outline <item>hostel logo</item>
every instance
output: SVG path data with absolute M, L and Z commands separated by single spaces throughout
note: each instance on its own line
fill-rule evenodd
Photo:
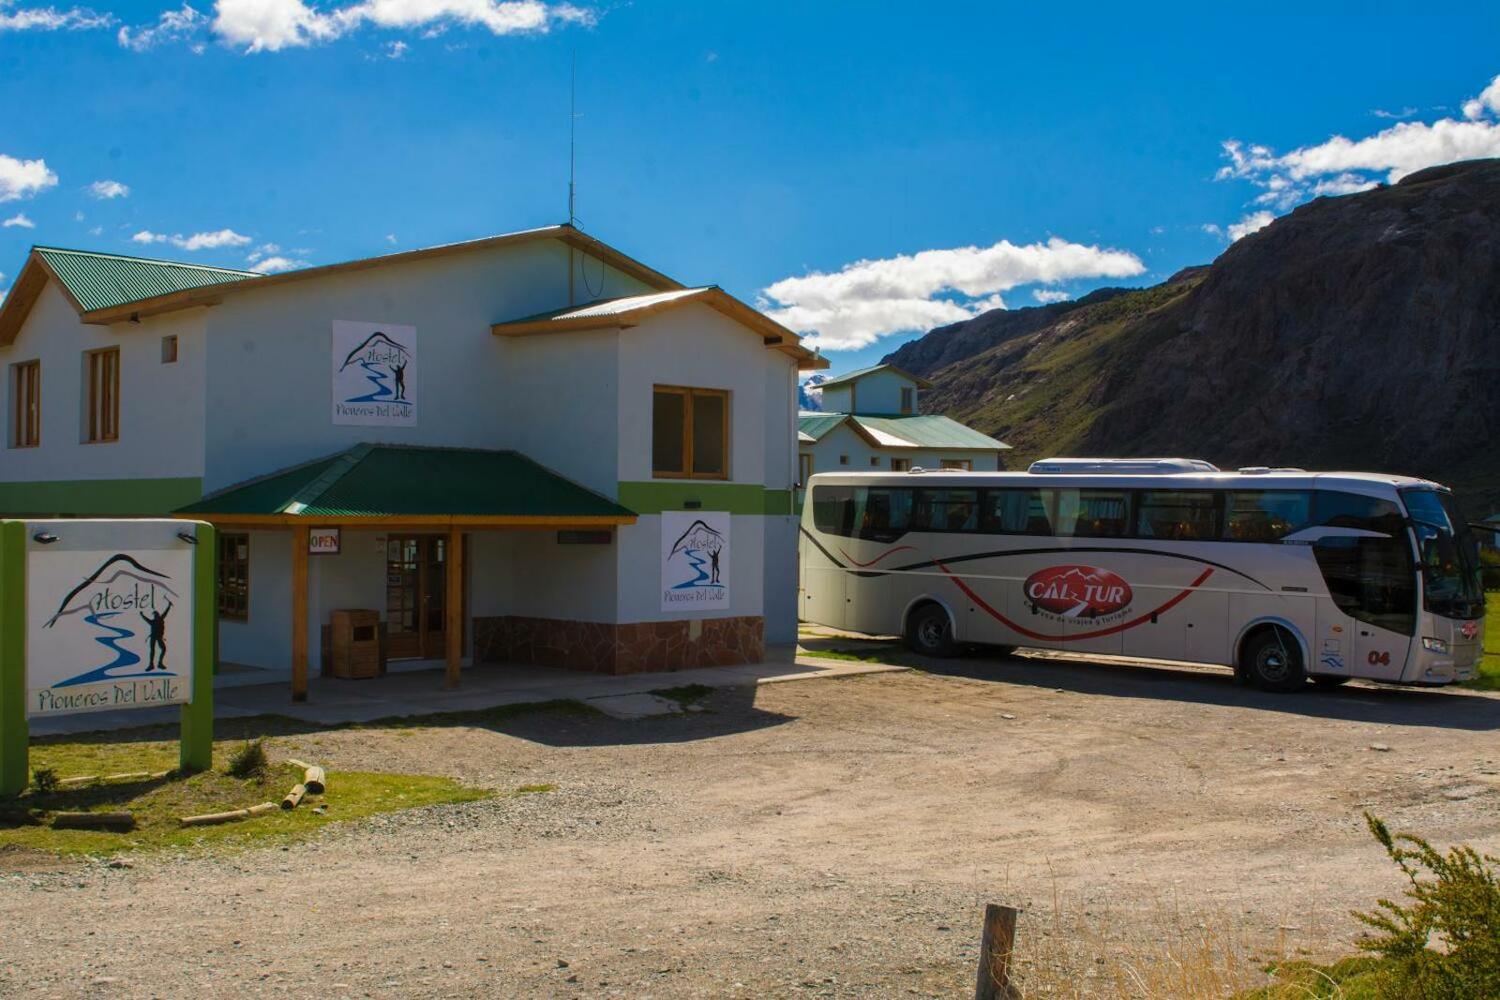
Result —
M 52 689 L 154 675 L 175 676 L 167 661 L 166 623 L 177 595 L 167 574 L 151 568 L 126 553 L 115 553 L 64 596 L 44 628 L 76 631 L 90 638 L 96 646 L 71 647 L 92 650 L 91 662 L 65 664 L 63 678 L 52 683 Z
M 664 512 L 661 516 L 663 537 L 662 586 L 662 610 L 688 610 L 698 607 L 727 607 L 729 603 L 729 517 L 727 513 Z
M 416 425 L 416 332 L 414 327 L 337 321 L 333 325 L 333 423 L 341 424 Z
M 1023 584 L 1026 600 L 1034 610 L 1058 620 L 1094 622 L 1121 614 L 1127 610 L 1133 599 L 1131 587 L 1123 578 L 1108 570 L 1078 565 L 1064 565 L 1043 569 L 1029 576 Z

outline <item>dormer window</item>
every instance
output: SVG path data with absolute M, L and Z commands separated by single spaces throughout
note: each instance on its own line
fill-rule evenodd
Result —
M 900 390 L 900 411 L 904 416 L 916 413 L 915 394 L 915 388 L 911 387 L 902 387 Z

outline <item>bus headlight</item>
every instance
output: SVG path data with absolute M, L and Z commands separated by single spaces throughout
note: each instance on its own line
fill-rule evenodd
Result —
M 1449 646 L 1448 642 L 1442 639 L 1429 637 L 1424 637 L 1422 641 L 1424 649 L 1428 651 L 1440 654 L 1445 654 L 1449 653 Z

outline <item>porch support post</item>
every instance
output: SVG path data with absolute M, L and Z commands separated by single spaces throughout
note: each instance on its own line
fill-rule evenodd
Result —
M 308 696 L 308 560 L 309 528 L 302 525 L 295 525 L 292 530 L 292 596 L 291 635 L 292 701 L 305 702 Z
M 445 626 L 445 683 L 448 688 L 459 687 L 463 641 L 463 535 L 457 528 L 451 528 L 448 534 L 446 545 Z

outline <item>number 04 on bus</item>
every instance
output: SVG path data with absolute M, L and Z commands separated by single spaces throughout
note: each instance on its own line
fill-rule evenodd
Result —
M 1230 666 L 1245 681 L 1268 691 L 1294 691 L 1311 682 L 1332 686 L 1356 677 L 1391 683 L 1435 685 L 1470 679 L 1480 659 L 1484 607 L 1477 544 L 1450 490 L 1433 482 L 1390 475 L 1255 468 L 1223 473 L 1207 462 L 1180 459 L 1054 459 L 1034 463 L 1025 474 L 914 470 L 905 474 L 820 474 L 810 477 L 801 523 L 799 615 L 807 622 L 869 634 L 900 634 L 920 654 L 950 656 L 965 645 L 1022 646 Z

